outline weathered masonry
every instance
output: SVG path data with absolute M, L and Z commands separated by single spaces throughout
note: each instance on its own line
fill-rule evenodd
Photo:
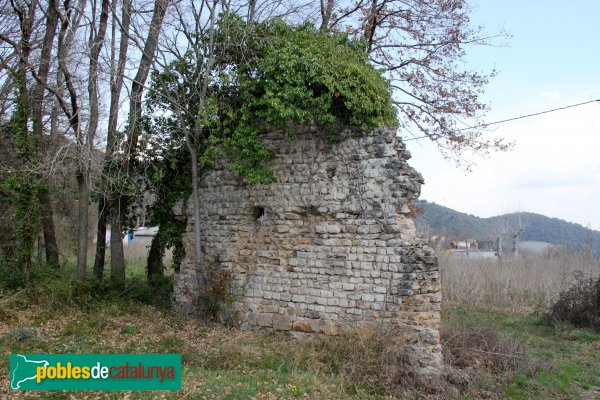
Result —
M 234 305 L 242 328 L 254 330 L 270 329 L 334 335 L 346 331 L 368 334 L 378 329 L 390 330 L 406 345 L 412 360 L 421 373 L 438 373 L 441 369 L 441 352 L 438 329 L 441 297 L 437 262 L 429 248 L 416 237 L 409 204 L 419 195 L 423 177 L 407 164 L 410 155 L 393 130 L 381 128 L 362 135 L 346 132 L 347 140 L 329 145 L 327 136 L 314 129 L 299 133 L 295 140 L 280 132 L 274 132 L 263 138 L 277 156 L 270 164 L 277 181 L 270 185 L 248 185 L 224 168 L 217 168 L 204 177 L 201 187 L 202 223 L 202 244 L 204 255 L 232 271 L 239 294 Z M 175 280 L 175 295 L 179 308 L 193 312 L 198 290 L 194 263 L 192 212 L 190 207 L 184 243 L 187 255 Z

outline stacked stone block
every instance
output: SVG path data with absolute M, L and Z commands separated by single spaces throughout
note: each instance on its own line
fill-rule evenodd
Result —
M 328 136 L 314 128 L 300 132 L 294 140 L 281 132 L 272 132 L 262 139 L 277 157 L 269 164 L 277 181 L 269 185 L 249 185 L 222 166 L 204 176 L 200 192 L 202 211 L 203 251 L 208 260 L 215 260 L 232 272 L 236 297 L 234 304 L 242 329 L 291 331 L 305 334 L 320 333 L 334 335 L 344 332 L 371 334 L 381 329 L 392 332 L 407 347 L 415 365 L 421 373 L 438 373 L 442 370 L 438 330 L 441 296 L 437 261 L 428 247 L 416 237 L 409 203 L 419 195 L 423 177 L 407 164 L 410 154 L 392 129 L 380 128 L 369 133 L 349 131 L 343 133 L 343 140 L 331 144 Z M 193 261 L 193 215 L 190 207 L 188 211 L 188 229 L 184 238 L 186 257 L 175 280 L 176 301 L 180 308 L 192 311 L 199 291 Z

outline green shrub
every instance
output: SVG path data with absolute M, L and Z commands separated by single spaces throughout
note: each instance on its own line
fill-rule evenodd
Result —
M 22 269 L 17 266 L 6 261 L 4 257 L 0 251 L 0 276 L 2 276 L 2 279 L 0 279 L 0 288 L 5 289 L 12 290 L 20 288 L 25 286 L 26 280 L 26 276 Z
M 82 305 L 93 305 L 100 301 L 113 301 L 128 300 L 156 306 L 163 309 L 169 309 L 171 305 L 172 289 L 172 277 L 164 277 L 154 276 L 149 283 L 145 278 L 137 277 L 132 277 L 127 279 L 124 285 L 110 280 L 98 280 L 94 278 L 90 278 L 82 280 L 75 280 L 70 283 L 71 291 L 71 297 L 74 303 Z
M 41 265 L 36 265 L 32 268 L 30 281 L 26 282 L 24 276 L 18 268 L 10 268 L 0 261 L 0 288 L 8 298 L 16 297 L 9 303 L 18 308 L 30 304 L 43 304 L 52 309 L 60 309 L 66 306 L 75 306 L 87 309 L 96 309 L 101 302 L 134 302 L 152 305 L 164 310 L 171 307 L 172 300 L 173 280 L 172 276 L 166 277 L 155 276 L 149 281 L 144 277 L 128 277 L 124 284 L 107 279 L 99 280 L 94 277 L 88 277 L 84 279 L 74 279 L 72 266 L 66 265 L 60 270 L 51 270 Z M 22 288 L 18 298 L 10 293 Z

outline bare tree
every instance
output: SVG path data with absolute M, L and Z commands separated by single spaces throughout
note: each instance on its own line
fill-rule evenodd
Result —
M 46 261 L 49 266 L 58 267 L 59 260 L 53 218 L 52 206 L 48 188 L 45 182 L 51 172 L 45 170 L 51 167 L 44 164 L 46 145 L 46 137 L 43 120 L 46 102 L 45 93 L 50 92 L 69 119 L 69 123 L 77 137 L 79 125 L 79 115 L 78 96 L 69 70 L 64 61 L 68 53 L 69 44 L 76 30 L 81 16 L 81 12 L 72 13 L 70 1 L 64 3 L 64 14 L 55 0 L 48 0 L 46 9 L 36 1 L 12 1 L 13 10 L 19 23 L 20 42 L 16 43 L 8 35 L 0 34 L 0 41 L 12 46 L 19 61 L 18 73 L 10 73 L 19 90 L 19 97 L 16 102 L 17 120 L 22 124 L 19 130 L 26 141 L 22 141 L 25 158 L 21 171 L 31 174 L 28 185 L 32 185 L 29 190 L 30 195 L 36 193 L 38 204 L 30 204 L 30 212 L 39 211 L 46 253 Z M 61 76 L 67 75 L 67 79 L 61 80 L 68 85 L 70 102 L 64 100 L 62 88 L 49 85 L 49 74 L 54 64 L 52 54 L 55 50 L 58 63 L 58 69 Z M 37 217 L 32 215 L 18 218 L 22 224 L 30 224 L 29 229 L 18 229 L 32 233 Z M 44 31 L 43 38 L 32 41 L 32 35 L 34 26 L 40 33 Z M 59 20 L 61 25 L 56 51 L 54 47 L 54 41 Z M 28 85 L 31 81 L 30 76 L 33 80 L 31 97 L 28 93 Z M 32 136 L 28 132 L 28 120 L 31 120 Z M 41 18 L 36 18 L 36 11 L 39 7 Z M 2 62 L 6 65 L 7 58 L 3 57 Z M 37 67 L 32 60 L 39 60 Z M 36 52 L 35 57 L 31 57 L 32 51 Z M 30 262 L 23 260 L 25 267 Z M 24 251 L 23 257 L 28 258 Z
M 34 134 L 43 146 L 44 143 L 43 117 L 44 95 L 47 86 L 54 40 L 58 23 L 57 5 L 55 0 L 49 0 L 46 12 L 46 28 L 41 51 L 39 68 L 37 73 L 38 79 L 33 92 L 32 118 Z M 58 268 L 59 264 L 59 256 L 53 217 L 52 204 L 47 186 L 42 186 L 39 191 L 39 199 L 42 216 L 42 225 L 47 265 L 53 268 Z
M 76 274 L 79 278 L 86 276 L 88 241 L 88 211 L 90 195 L 90 167 L 94 142 L 98 125 L 99 115 L 98 85 L 99 61 L 100 52 L 104 43 L 108 23 L 109 5 L 109 0 L 102 0 L 98 25 L 96 25 L 96 3 L 92 3 L 92 17 L 89 36 L 88 48 L 89 60 L 88 83 L 89 118 L 84 142 L 79 143 L 81 149 L 77 177 L 79 193 L 78 246 Z
M 120 21 L 117 17 L 113 1 L 112 20 L 111 53 L 110 60 L 110 101 L 107 132 L 105 157 L 110 165 L 115 149 L 120 97 L 123 86 L 128 52 L 132 9 L 130 0 L 123 0 Z M 97 236 L 94 269 L 94 275 L 99 279 L 103 278 L 105 260 L 107 223 L 111 206 L 110 197 L 112 193 L 105 187 L 99 200 L 98 209 Z M 120 232 L 115 235 L 111 235 L 111 248 L 122 246 Z M 118 51 L 118 60 L 116 54 L 116 47 L 117 25 L 120 37 Z M 110 176 L 110 167 L 105 169 L 103 180 Z M 112 204 L 114 209 L 121 210 L 117 203 Z
M 97 92 L 98 58 L 104 39 L 108 14 L 108 0 L 103 0 L 97 28 L 97 16 L 96 3 L 92 3 L 90 26 L 89 52 L 90 66 L 87 72 L 89 102 L 87 130 L 83 128 L 82 115 L 82 106 L 85 98 L 78 82 L 78 76 L 74 74 L 69 64 L 73 56 L 71 44 L 80 26 L 81 19 L 85 11 L 84 7 L 85 2 L 80 0 L 77 5 L 73 5 L 70 0 L 66 0 L 61 10 L 54 1 L 50 2 L 60 22 L 60 28 L 57 42 L 58 84 L 64 83 L 66 91 L 61 87 L 51 88 L 44 82 L 44 86 L 52 92 L 58 105 L 66 117 L 77 147 L 77 165 L 75 174 L 78 185 L 78 245 L 76 275 L 81 278 L 86 275 L 88 239 L 87 235 L 88 225 L 88 210 L 90 195 L 89 171 L 98 121 L 98 96 Z M 57 114 L 53 112 L 53 120 L 57 120 Z M 39 76 L 35 79 L 41 83 Z
M 508 213 L 500 217 L 499 221 L 497 242 L 498 252 L 498 256 L 501 258 L 502 244 L 506 238 L 510 241 L 510 251 L 513 258 L 519 258 L 519 245 L 521 236 L 530 224 L 530 219 L 526 213 L 520 212 L 515 212 L 513 213 Z
M 165 14 L 170 0 L 154 0 L 152 19 L 149 26 L 142 50 L 142 54 L 135 77 L 133 78 L 130 95 L 127 140 L 123 157 L 125 170 L 133 173 L 133 166 L 137 151 L 139 137 L 142 130 L 141 118 L 142 114 L 142 97 L 148 75 L 154 59 Z M 121 232 L 123 225 L 123 221 L 127 208 L 127 197 L 121 193 L 118 193 L 112 205 L 111 232 L 111 278 L 119 282 L 125 282 L 125 264 Z M 112 240 L 113 235 L 117 237 L 120 241 Z
M 205 282 L 204 274 L 201 268 L 202 253 L 201 248 L 201 220 L 200 216 L 198 162 L 200 144 L 204 133 L 201 118 L 206 112 L 206 104 L 209 85 L 211 81 L 215 59 L 215 46 L 216 20 L 220 11 L 224 11 L 226 7 L 217 0 L 204 0 L 198 6 L 194 3 L 189 4 L 189 9 L 180 3 L 174 9 L 176 17 L 175 22 L 178 28 L 167 42 L 167 46 L 161 46 L 158 63 L 163 71 L 170 73 L 171 66 L 170 61 L 183 58 L 186 53 L 191 52 L 198 66 L 197 71 L 192 78 L 191 92 L 187 93 L 181 90 L 170 90 L 160 74 L 156 75 L 157 83 L 162 87 L 161 94 L 175 114 L 191 159 L 192 171 L 191 182 L 194 219 L 194 259 L 196 275 L 199 287 L 203 287 Z M 185 51 L 181 52 L 173 45 L 180 40 L 181 35 L 186 41 Z M 248 14 L 249 19 L 254 18 L 256 2 L 251 2 Z M 194 119 L 194 126 L 189 126 L 188 119 Z M 198 107 L 190 109 L 192 103 Z M 203 41 L 208 38 L 207 44 Z
M 379 0 L 327 1 L 321 0 L 321 28 L 347 32 L 354 37 L 363 39 L 372 64 L 385 70 L 394 90 L 394 97 L 402 128 L 406 131 L 417 130 L 411 134 L 416 138 L 427 138 L 436 143 L 446 157 L 450 157 L 464 166 L 469 167 L 469 161 L 464 159 L 461 154 L 468 150 L 483 152 L 491 150 L 507 150 L 512 146 L 501 139 L 489 139 L 482 136 L 483 125 L 479 122 L 486 111 L 486 105 L 478 99 L 489 78 L 495 75 L 494 70 L 488 75 L 464 69 L 462 62 L 467 46 L 488 44 L 491 39 L 506 36 L 502 34 L 487 36 L 481 28 L 471 26 L 469 16 L 471 11 L 465 0 L 452 1 L 440 0 Z M 476 127 L 471 129 L 464 121 Z

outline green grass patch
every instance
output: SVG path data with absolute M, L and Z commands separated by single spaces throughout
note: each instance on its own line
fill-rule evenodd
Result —
M 594 331 L 578 328 L 565 324 L 555 328 L 547 325 L 540 316 L 527 316 L 484 310 L 451 309 L 446 312 L 444 323 L 448 325 L 484 325 L 491 326 L 505 334 L 514 335 L 527 344 L 532 356 L 538 358 L 539 368 L 532 375 L 521 371 L 508 381 L 503 394 L 508 398 L 517 400 L 521 399 L 596 398 L 600 392 L 600 334 Z M 586 395 L 585 391 L 590 391 L 591 395 Z

